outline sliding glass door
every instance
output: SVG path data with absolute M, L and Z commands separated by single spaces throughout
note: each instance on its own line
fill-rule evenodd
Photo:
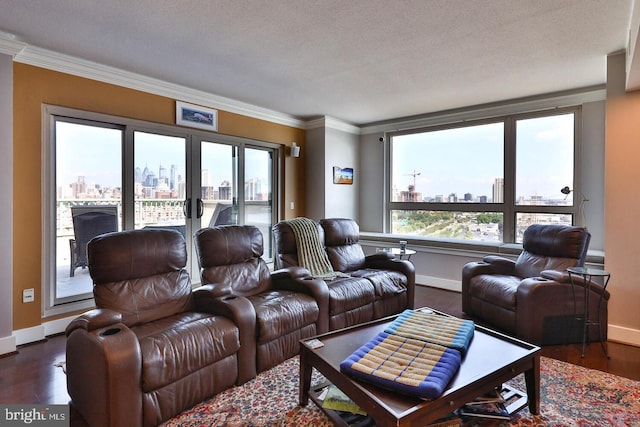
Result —
M 186 147 L 186 138 L 145 132 L 134 131 L 134 228 L 170 228 L 180 231 L 183 236 L 187 235 L 187 215 L 190 207 L 187 200 Z
M 167 228 L 179 231 L 185 238 L 188 250 L 188 270 L 195 286 L 200 282 L 192 235 L 202 227 L 236 224 L 255 224 L 264 235 L 264 260 L 272 261 L 271 227 L 277 219 L 276 198 L 279 145 L 170 126 L 50 106 L 46 106 L 47 115 L 50 125 L 45 136 L 43 217 L 44 221 L 43 261 L 45 268 L 43 289 L 45 316 L 91 307 L 92 285 L 87 266 L 86 245 L 91 238 L 107 232 L 147 228 Z

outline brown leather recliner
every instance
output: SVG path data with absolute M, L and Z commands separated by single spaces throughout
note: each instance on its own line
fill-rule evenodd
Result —
M 198 230 L 194 236 L 200 267 L 201 281 L 224 295 L 242 302 L 244 306 L 244 317 L 252 320 L 254 325 L 250 335 L 241 338 L 242 342 L 254 342 L 253 374 L 264 371 L 298 354 L 300 340 L 327 331 L 328 327 L 327 311 L 328 291 L 323 281 L 310 278 L 307 270 L 300 268 L 279 270 L 271 273 L 262 257 L 263 251 L 263 236 L 256 226 L 227 225 Z
M 318 231 L 334 271 L 348 273 L 350 277 L 338 277 L 327 282 L 329 290 L 329 329 L 334 330 L 354 325 L 398 313 L 414 306 L 415 276 L 415 269 L 412 262 L 396 260 L 387 252 L 366 256 L 359 242 L 359 225 L 352 219 L 333 218 L 321 220 L 317 225 Z M 298 266 L 296 238 L 293 230 L 285 220 L 273 226 L 275 242 L 276 262 L 278 266 Z
M 525 230 L 523 238 L 523 251 L 516 261 L 495 255 L 484 257 L 483 261 L 465 264 L 462 274 L 462 308 L 465 313 L 526 341 L 540 345 L 580 342 L 582 338 L 581 323 L 575 321 L 574 291 L 578 314 L 584 305 L 584 281 L 574 275 L 575 290 L 566 271 L 568 267 L 584 265 L 590 238 L 589 231 L 580 227 L 555 225 L 532 225 Z M 607 307 L 609 293 L 596 284 L 590 284 L 590 313 L 595 316 L 599 309 L 599 320 L 602 325 L 606 325 L 608 316 Z M 599 338 L 598 328 L 590 328 L 588 339 L 595 340 Z M 606 326 L 603 326 L 603 338 L 606 339 Z M 603 304 L 598 305 L 600 296 Z
M 242 324 L 242 320 L 234 318 L 234 301 L 224 301 L 205 288 L 191 290 L 191 281 L 185 267 L 187 257 L 185 241 L 179 232 L 167 230 L 131 230 L 103 235 L 91 240 L 88 245 L 89 270 L 94 282 L 94 296 L 97 309 L 92 310 L 73 320 L 66 329 L 67 340 L 66 353 L 67 387 L 73 407 L 90 426 L 155 426 L 196 404 L 236 384 L 242 376 L 239 372 L 240 332 L 235 322 Z

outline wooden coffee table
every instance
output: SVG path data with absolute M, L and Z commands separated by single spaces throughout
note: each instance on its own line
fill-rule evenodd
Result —
M 316 369 L 346 394 L 375 421 L 377 426 L 423 426 L 444 416 L 459 407 L 492 390 L 521 373 L 525 374 L 529 408 L 531 414 L 539 414 L 540 404 L 540 348 L 533 345 L 477 325 L 471 344 L 458 372 L 452 379 L 445 391 L 438 399 L 427 401 L 404 396 L 355 380 L 340 372 L 340 363 L 361 346 L 383 330 L 396 316 L 316 336 L 325 345 L 315 349 L 307 345 L 308 339 L 301 341 L 300 360 L 300 378 L 299 401 L 301 406 L 307 406 L 310 397 L 321 408 L 321 402 L 310 392 L 312 368 Z

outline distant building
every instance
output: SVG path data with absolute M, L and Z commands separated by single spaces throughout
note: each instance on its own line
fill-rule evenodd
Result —
M 504 201 L 504 178 L 495 178 L 493 186 L 493 192 L 492 190 L 493 200 L 491 200 L 495 203 L 503 203 Z
M 219 200 L 232 200 L 232 188 L 229 182 L 227 181 L 223 181 L 219 187 L 218 186 Z
M 401 191 L 400 194 L 400 202 L 421 202 L 422 200 L 422 193 L 420 192 L 416 192 L 415 190 L 415 186 L 413 185 L 409 185 L 408 187 L 408 191 Z

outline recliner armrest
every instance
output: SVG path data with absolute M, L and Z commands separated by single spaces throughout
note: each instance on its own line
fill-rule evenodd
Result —
M 271 278 L 276 281 L 284 279 L 309 278 L 312 276 L 309 270 L 303 267 L 297 266 L 292 266 L 290 267 L 281 268 L 272 272 L 271 273 Z
M 194 294 L 197 290 L 199 294 L 207 294 L 211 297 L 220 297 L 232 294 L 232 289 L 230 284 L 216 284 L 210 283 L 208 284 L 204 284 L 193 290 Z M 194 297 L 198 298 L 198 295 L 194 295 Z
M 382 252 L 377 252 L 373 254 L 365 256 L 365 263 L 368 263 L 369 261 L 382 260 L 392 260 L 396 257 L 393 254 L 387 251 L 380 251 Z
M 484 262 L 490 265 L 494 274 L 515 275 L 515 271 L 516 261 L 500 256 L 492 255 L 488 255 L 483 258 L 483 262 Z
M 376 254 L 365 257 L 365 267 L 373 269 L 397 271 L 405 275 L 407 279 L 407 304 L 408 308 L 414 308 L 415 302 L 415 267 L 413 263 L 407 260 L 399 260 L 394 258 L 393 255 L 386 253 L 380 253 L 381 257 Z
M 67 337 L 76 329 L 82 329 L 87 331 L 91 331 L 102 328 L 121 323 L 122 321 L 122 314 L 113 310 L 107 309 L 93 309 L 72 320 L 66 328 L 65 333 Z
M 67 339 L 66 354 L 67 390 L 76 408 L 88 425 L 102 427 L 117 425 L 143 425 L 141 382 L 142 356 L 138 339 L 134 332 L 121 322 L 112 322 L 121 317 L 119 313 L 105 309 L 96 309 L 88 312 L 71 322 L 66 330 Z
M 254 307 L 247 298 L 229 293 L 223 296 L 217 295 L 217 292 L 211 292 L 210 286 L 204 285 L 193 290 L 193 294 L 197 310 L 220 315 L 232 320 L 237 326 L 239 331 L 240 347 L 238 354 L 238 359 L 239 368 L 237 384 L 240 385 L 252 379 L 257 375 L 256 368 L 256 315 Z
M 294 269 L 288 268 L 275 271 L 271 275 L 273 287 L 277 289 L 304 293 L 314 298 L 319 308 L 319 318 L 317 324 L 317 333 L 321 334 L 329 331 L 329 319 L 328 315 L 329 309 L 329 291 L 328 286 L 324 280 L 313 278 L 306 269 L 299 267 Z M 305 270 L 307 274 L 304 274 Z
M 571 279 L 569 275 L 566 271 L 550 270 L 544 270 L 539 274 L 544 278 L 562 283 L 570 283 Z M 577 284 L 577 280 L 578 281 L 582 282 L 582 278 L 574 276 L 574 280 Z

